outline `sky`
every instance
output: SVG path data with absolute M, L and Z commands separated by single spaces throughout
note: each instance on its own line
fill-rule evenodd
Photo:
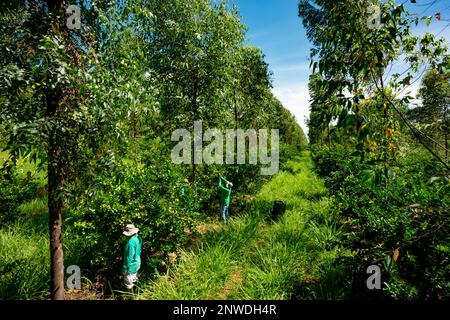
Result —
M 273 73 L 273 92 L 286 108 L 292 112 L 303 129 L 307 133 L 306 121 L 309 116 L 309 104 L 308 81 L 310 73 L 309 64 L 309 58 L 311 46 L 298 14 L 298 0 L 234 0 L 238 8 L 244 24 L 248 27 L 247 38 L 247 43 L 262 49 L 270 69 Z M 441 31 L 440 36 L 450 40 L 450 0 L 417 0 L 415 4 L 411 4 L 407 0 L 406 7 L 410 12 L 422 15 L 433 15 L 437 12 L 441 12 L 441 21 L 433 20 L 428 28 L 424 23 L 414 28 L 414 33 L 423 34 L 426 30 L 436 35 Z M 392 72 L 403 72 L 406 68 L 403 62 L 395 64 Z M 420 79 L 406 91 L 416 92 L 420 85 Z M 396 2 L 402 4 L 404 0 Z
M 235 0 L 243 22 L 248 26 L 247 43 L 262 49 L 270 69 L 273 73 L 273 94 L 293 113 L 305 132 L 307 132 L 307 127 L 305 121 L 309 113 L 308 79 L 310 74 L 309 67 L 309 55 L 310 45 L 298 14 L 298 0 Z

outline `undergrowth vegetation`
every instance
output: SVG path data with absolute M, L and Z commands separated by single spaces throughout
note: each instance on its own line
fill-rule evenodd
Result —
M 344 280 L 341 268 L 335 264 L 337 257 L 348 254 L 336 244 L 340 233 L 336 218 L 330 211 L 327 191 L 322 182 L 312 171 L 312 163 L 308 153 L 303 154 L 285 164 L 284 170 L 262 188 L 248 212 L 244 215 L 232 217 L 232 223 L 211 229 L 202 237 L 201 246 L 180 251 L 180 260 L 178 264 L 170 268 L 168 273 L 155 280 L 143 285 L 139 289 L 138 298 L 145 299 L 341 299 L 347 296 L 346 288 L 338 285 Z M 282 200 L 287 206 L 287 212 L 276 220 L 272 220 L 270 213 L 271 206 L 275 200 Z

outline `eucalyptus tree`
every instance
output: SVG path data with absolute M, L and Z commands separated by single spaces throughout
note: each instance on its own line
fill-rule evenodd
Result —
M 311 144 L 319 144 L 324 143 L 325 139 L 330 137 L 330 123 L 332 119 L 331 113 L 328 112 L 329 108 L 329 104 L 332 99 L 332 97 L 326 95 L 326 90 L 320 87 L 319 85 L 322 80 L 320 74 L 316 73 L 310 76 L 308 85 L 310 96 L 310 116 L 308 122 L 309 132 L 308 130 L 309 142 Z
M 144 30 L 148 44 L 149 66 L 154 70 L 157 83 L 157 98 L 165 132 L 170 132 L 176 128 L 190 128 L 195 120 L 203 120 L 205 126 L 224 126 L 231 117 L 230 111 L 233 101 L 233 63 L 244 39 L 244 27 L 240 21 L 236 9 L 229 10 L 226 2 L 216 2 L 212 5 L 210 1 L 202 0 L 187 1 L 177 0 L 157 0 L 148 2 L 146 8 L 152 13 L 152 18 Z M 196 176 L 196 166 L 192 156 L 192 182 Z
M 47 163 L 51 266 L 51 295 L 53 299 L 64 299 L 64 268 L 61 238 L 63 198 L 62 193 L 65 187 L 66 178 L 70 169 L 69 162 L 73 153 L 76 130 L 73 130 L 77 122 L 74 111 L 78 95 L 74 80 L 77 76 L 76 68 L 81 66 L 81 52 L 70 39 L 70 32 L 65 26 L 65 9 L 66 1 L 15 1 L 3 5 L 2 10 L 2 76 L 1 94 L 4 101 L 2 108 L 2 122 L 5 122 L 10 139 L 7 148 L 11 153 L 13 159 L 33 153 L 34 159 L 38 156 Z
M 408 95 L 401 96 L 420 74 L 421 69 L 426 67 L 437 68 L 442 67 L 446 50 L 443 39 L 438 39 L 430 33 L 420 36 L 412 35 L 412 25 L 418 25 L 422 19 L 429 24 L 431 17 L 414 17 L 407 12 L 403 4 L 398 5 L 392 0 L 383 2 L 366 0 L 351 1 L 347 0 L 337 2 L 328 0 L 301 0 L 299 4 L 299 14 L 307 31 L 308 36 L 314 45 L 311 54 L 313 72 L 318 69 L 324 80 L 318 83 L 325 90 L 327 95 L 337 95 L 341 106 L 357 114 L 360 101 L 371 97 L 380 96 L 378 108 L 382 110 L 389 108 L 395 111 L 397 117 L 408 127 L 419 142 L 449 170 L 449 164 L 427 146 L 426 140 L 431 139 L 408 121 L 403 111 L 412 98 Z M 403 73 L 389 73 L 394 64 L 402 59 L 409 65 Z M 393 126 L 394 119 L 389 119 L 386 112 L 384 131 L 396 130 Z M 374 6 L 379 8 L 380 15 L 373 15 Z M 361 131 L 360 139 L 365 139 L 367 132 Z M 348 116 L 349 112 L 342 112 L 343 117 Z
M 269 70 L 269 65 L 266 63 L 264 55 L 260 49 L 252 46 L 246 46 L 241 49 L 239 53 L 239 58 L 236 62 L 236 84 L 235 91 L 236 97 L 234 115 L 235 123 L 236 127 L 247 128 L 263 128 L 274 122 L 275 110 L 273 103 L 272 94 L 270 90 L 272 87 L 272 74 Z
M 384 292 L 397 299 L 421 295 L 425 298 L 449 294 L 444 279 L 448 278 L 447 258 L 439 249 L 448 242 L 448 218 L 444 213 L 449 204 L 446 193 L 449 164 L 431 145 L 436 141 L 406 116 L 412 97 L 406 92 L 420 79 L 427 69 L 440 70 L 447 68 L 449 61 L 444 41 L 429 33 L 419 36 L 413 35 L 413 26 L 420 23 L 429 24 L 431 17 L 415 17 L 408 13 L 403 5 L 394 1 L 344 0 L 340 1 L 322 0 L 300 0 L 299 13 L 313 46 L 311 53 L 311 67 L 320 74 L 311 83 L 314 112 L 311 124 L 320 131 L 331 124 L 338 129 L 345 127 L 348 117 L 355 119 L 356 139 L 345 152 L 340 145 L 320 150 L 316 164 L 329 172 L 336 190 L 334 211 L 342 214 L 345 246 L 358 253 L 354 258 L 348 273 L 359 278 L 360 270 L 352 269 L 357 265 L 364 266 L 369 261 L 376 262 L 387 261 L 385 288 Z M 435 159 L 417 158 L 418 152 L 406 143 L 409 132 Z M 366 290 L 365 284 L 357 280 L 354 288 Z M 366 156 L 367 161 L 352 159 L 355 154 Z M 330 98 L 335 111 L 328 109 L 326 103 Z M 434 270 L 413 275 L 416 270 Z M 442 151 L 448 148 L 437 141 Z M 343 165 L 339 168 L 333 165 L 339 162 Z M 353 136 L 347 134 L 346 139 L 350 140 Z M 397 229 L 395 221 L 401 221 Z M 398 73 L 399 66 L 405 67 Z M 429 175 L 438 175 L 431 179 Z
M 416 121 L 424 126 L 424 131 L 428 133 L 436 142 L 429 141 L 431 146 L 438 152 L 443 149 L 435 145 L 438 143 L 444 145 L 444 154 L 445 158 L 448 162 L 449 146 L 448 142 L 449 122 L 450 90 L 450 71 L 446 70 L 439 70 L 433 69 L 426 73 L 422 80 L 422 85 L 419 91 L 419 95 L 422 100 L 422 106 L 412 110 L 412 113 L 416 114 Z
M 127 37 L 131 36 L 123 32 L 131 23 L 131 11 L 124 1 L 117 5 L 107 1 L 98 1 L 94 3 L 79 0 L 76 7 L 69 7 L 69 2 L 64 0 L 32 1 L 16 0 L 1 4 L 0 19 L 1 24 L 0 77 L 1 124 L 5 129 L 9 141 L 6 148 L 10 153 L 13 163 L 20 157 L 29 157 L 33 160 L 47 165 L 51 271 L 51 299 L 64 299 L 64 261 L 62 245 L 62 213 L 72 182 L 89 171 L 89 164 L 97 161 L 104 162 L 107 156 L 101 152 L 104 145 L 120 132 L 117 121 L 120 114 L 114 101 L 123 93 L 116 85 L 123 82 L 124 75 L 117 75 L 117 69 L 108 68 L 118 62 L 132 64 L 142 58 L 135 53 L 131 55 L 135 61 L 129 61 L 129 57 L 119 57 L 116 51 L 107 51 L 115 44 L 114 39 Z M 133 52 L 130 45 L 126 50 L 121 50 Z M 130 89 L 132 95 L 139 95 Z

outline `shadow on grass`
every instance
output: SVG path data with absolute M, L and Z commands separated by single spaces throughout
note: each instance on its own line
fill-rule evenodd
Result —
M 302 280 L 295 284 L 292 299 L 295 300 L 344 300 L 349 298 L 349 290 L 348 283 L 346 283 L 346 272 L 344 268 L 335 264 L 330 263 L 322 266 L 322 267 L 317 274 L 305 275 Z

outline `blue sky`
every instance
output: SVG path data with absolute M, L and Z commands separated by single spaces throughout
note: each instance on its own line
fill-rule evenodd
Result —
M 308 92 L 307 88 L 309 75 L 309 55 L 310 45 L 307 39 L 300 19 L 298 15 L 298 0 L 235 0 L 244 23 L 248 26 L 247 38 L 249 43 L 262 49 L 273 73 L 273 92 L 290 111 L 294 114 L 301 125 L 306 131 L 305 117 L 309 114 Z
M 309 96 L 308 92 L 309 64 L 309 51 L 311 46 L 307 38 L 298 14 L 298 0 L 234 0 L 239 9 L 243 21 L 248 27 L 247 42 L 262 49 L 273 73 L 273 92 L 277 97 L 296 117 L 303 129 L 307 132 L 306 120 L 309 114 Z M 407 4 L 407 8 L 413 13 L 425 15 L 432 15 L 436 12 L 441 12 L 442 21 L 433 20 L 429 28 L 422 24 L 414 31 L 421 34 L 427 31 L 437 34 L 450 23 L 450 0 L 416 0 L 417 4 Z M 450 39 L 450 26 L 439 35 Z M 408 90 L 415 92 L 421 84 L 419 80 Z M 400 62 L 393 67 L 404 71 L 404 65 Z M 396 1 L 400 3 L 405 1 Z

